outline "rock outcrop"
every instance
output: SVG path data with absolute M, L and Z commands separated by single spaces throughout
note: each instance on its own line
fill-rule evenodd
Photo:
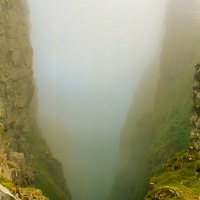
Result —
M 16 184 L 23 185 L 31 184 L 35 180 L 33 171 L 26 159 L 26 151 L 21 148 L 25 146 L 25 139 L 24 135 L 30 131 L 30 124 L 29 120 L 30 114 L 29 108 L 34 89 L 32 81 L 32 48 L 29 39 L 29 25 L 27 19 L 27 12 L 24 6 L 28 7 L 23 0 L 23 3 L 20 1 L 0 0 L 0 38 L 1 36 L 0 43 L 0 129 L 1 133 L 0 140 L 0 158 L 1 162 L 0 171 L 0 175 L 5 177 L 12 182 Z
M 3 199 L 11 200 L 15 200 L 16 199 L 13 194 L 11 194 L 9 190 L 1 185 L 0 186 L 0 199 L 4 200 Z
M 200 186 L 199 182 L 200 178 L 200 128 L 199 124 L 200 114 L 200 96 L 198 95 L 200 91 L 200 64 L 196 64 L 196 71 L 194 76 L 193 87 L 193 113 L 191 119 L 190 117 L 190 122 L 193 127 L 190 137 L 190 141 L 187 149 L 183 152 L 176 153 L 175 156 L 171 157 L 166 164 L 163 165 L 164 171 L 160 176 L 154 177 L 151 178 L 149 186 L 149 191 L 146 196 L 145 200 L 157 200 L 178 199 L 189 200 L 200 199 L 200 191 L 199 193 Z
M 199 0 L 170 0 L 167 9 L 165 23 L 165 33 L 159 58 L 158 69 L 154 74 L 148 73 L 144 78 L 138 87 L 137 92 L 134 96 L 133 102 L 121 134 L 121 149 L 119 172 L 115 181 L 110 199 L 115 200 L 143 200 L 148 188 L 148 181 L 149 177 L 162 171 L 162 166 L 175 152 L 184 150 L 187 145 L 191 127 L 188 120 L 191 116 L 192 109 L 191 92 L 191 82 L 194 72 L 193 67 L 200 62 L 200 14 Z M 156 86 L 149 88 L 149 82 L 155 79 Z
M 31 112 L 30 106 L 34 91 L 32 64 L 32 60 L 33 52 L 29 38 L 30 28 L 28 17 L 29 13 L 29 8 L 26 0 L 0 0 L 0 183 L 3 178 L 6 187 L 7 185 L 12 184 L 13 193 L 17 199 L 46 199 L 40 190 L 28 189 L 23 187 L 37 187 L 43 191 L 46 196 L 53 200 L 67 200 L 71 198 L 67 188 L 61 164 L 55 159 L 52 156 L 49 149 L 40 134 Z
M 196 67 L 196 71 L 194 76 L 193 87 L 193 114 L 190 120 L 190 121 L 194 128 L 193 129 L 191 132 L 191 136 L 192 146 L 199 156 L 200 156 L 200 64 L 197 64 Z

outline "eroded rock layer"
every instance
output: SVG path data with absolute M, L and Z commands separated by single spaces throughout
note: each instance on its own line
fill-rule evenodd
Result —
M 34 175 L 25 158 L 24 152 L 18 150 L 22 147 L 21 142 L 25 133 L 28 132 L 29 122 L 29 106 L 33 94 L 32 73 L 32 48 L 29 41 L 29 27 L 27 21 L 27 14 L 25 1 L 22 2 L 17 0 L 9 1 L 0 0 L 0 5 L 0 118 L 1 140 L 1 158 L 0 175 L 5 177 L 15 183 L 22 184 L 26 181 L 28 184 L 34 181 Z M 15 167 L 12 171 L 6 163 L 11 162 Z
M 35 192 L 33 196 L 30 190 L 23 189 L 22 187 L 37 187 L 43 190 L 44 194 L 51 199 L 61 199 L 66 200 L 70 199 L 70 195 L 66 186 L 66 182 L 63 173 L 61 164 L 57 160 L 53 158 L 48 147 L 38 132 L 37 127 L 31 114 L 30 106 L 34 91 L 33 81 L 32 60 L 33 51 L 30 43 L 29 34 L 30 30 L 28 18 L 29 12 L 29 8 L 26 0 L 0 0 L 0 183 L 3 179 L 3 184 L 12 184 L 12 188 L 18 188 L 16 194 L 18 199 L 47 199 L 41 196 L 42 192 Z

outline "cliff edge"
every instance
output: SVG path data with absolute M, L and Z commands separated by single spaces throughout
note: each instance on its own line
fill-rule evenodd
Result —
M 24 199 L 47 199 L 46 197 L 53 200 L 70 200 L 70 194 L 67 188 L 61 164 L 55 159 L 52 156 L 49 149 L 40 134 L 31 111 L 30 106 L 34 91 L 33 79 L 32 62 L 33 51 L 30 42 L 29 36 L 30 30 L 28 17 L 29 13 L 29 8 L 26 0 L 0 0 L 0 185 L 1 183 L 0 192 L 3 192 L 3 186 L 10 190 L 14 196 L 9 198 Z M 38 188 L 38 190 L 33 188 Z
M 198 0 L 170 0 L 167 7 L 165 22 L 165 33 L 162 44 L 162 49 L 158 58 L 158 67 L 153 71 L 150 66 L 138 88 L 137 93 L 135 94 L 131 108 L 121 134 L 121 145 L 119 172 L 115 181 L 110 199 L 115 200 L 143 200 L 147 191 L 150 177 L 158 175 L 162 172 L 164 163 L 177 152 L 184 151 L 188 144 L 188 139 L 191 127 L 188 121 L 192 113 L 191 88 L 191 82 L 194 72 L 193 67 L 200 62 L 200 14 L 200 5 Z M 149 87 L 149 83 L 153 83 L 153 87 Z
M 194 76 L 193 87 L 193 114 L 191 118 L 190 117 L 190 122 L 193 127 L 190 136 L 190 141 L 188 147 L 185 151 L 176 153 L 173 157 L 169 158 L 166 164 L 163 165 L 164 173 L 156 177 L 150 178 L 149 191 L 145 199 L 146 200 L 155 200 L 159 199 L 161 200 L 174 199 L 191 200 L 200 199 L 200 165 L 200 107 L 200 64 L 196 64 L 196 71 Z

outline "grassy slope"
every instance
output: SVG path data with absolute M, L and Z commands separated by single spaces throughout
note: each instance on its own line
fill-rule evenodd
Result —
M 48 147 L 46 143 L 40 134 L 39 130 L 38 130 L 36 125 L 34 125 L 35 129 L 30 133 L 26 136 L 26 142 L 30 148 L 28 153 L 32 154 L 33 158 L 31 161 L 31 163 L 34 169 L 37 173 L 35 187 L 38 188 L 42 190 L 44 195 L 48 197 L 49 197 L 50 200 L 69 200 L 71 199 L 69 190 L 66 187 L 66 182 L 64 178 L 64 174 L 63 173 L 61 164 L 55 159 L 52 156 Z
M 199 199 L 200 195 L 200 187 L 199 174 L 196 173 L 197 169 L 199 169 L 200 164 L 199 160 L 194 160 L 196 161 L 189 161 L 181 163 L 179 160 L 179 166 L 177 164 L 175 165 L 179 167 L 178 168 L 169 168 L 163 173 L 159 176 L 150 178 L 154 183 L 153 187 L 149 191 L 146 197 L 148 199 L 146 200 L 151 199 L 151 200 L 155 198 L 156 194 L 162 194 L 162 199 L 164 200 L 170 199 L 191 200 Z M 177 158 L 178 153 L 168 161 L 168 165 L 178 163 L 177 160 L 178 156 Z M 178 195 L 176 197 L 172 195 L 169 191 L 169 189 L 173 189 L 177 191 Z M 172 160 L 176 162 L 172 164 Z
M 149 176 L 159 174 L 162 170 L 163 163 L 176 152 L 184 149 L 187 145 L 190 129 L 189 119 L 192 111 L 192 86 L 194 67 L 200 60 L 200 24 L 196 17 L 197 13 L 195 9 L 200 9 L 196 6 L 197 0 L 187 1 L 172 0 L 169 5 L 166 23 L 166 32 L 163 46 L 163 50 L 160 57 L 160 77 L 157 86 L 157 90 L 155 98 L 155 106 L 152 112 L 146 111 L 140 103 L 136 105 L 133 103 L 132 113 L 129 113 L 128 119 L 122 132 L 122 141 L 121 162 L 120 171 L 114 185 L 111 200 L 140 200 L 144 199 L 145 194 L 148 188 Z M 133 112 L 137 105 L 143 115 L 137 118 Z M 148 105 L 148 100 L 151 96 L 146 95 L 145 99 Z M 185 10 L 178 10 L 180 6 L 185 7 Z M 155 95 L 154 90 L 151 95 Z M 155 77 L 149 76 L 150 79 Z M 146 84 L 149 84 L 147 79 Z M 141 87 L 144 87 L 144 82 Z

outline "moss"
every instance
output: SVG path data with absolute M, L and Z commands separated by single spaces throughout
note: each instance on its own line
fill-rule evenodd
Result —
M 5 132 L 1 127 L 0 129 L 0 135 L 1 135 L 4 140 L 7 136 Z
M 8 189 L 8 190 L 12 192 L 14 189 L 15 188 L 17 188 L 10 182 L 3 182 L 2 185 Z
M 41 195 L 41 193 L 42 195 L 41 190 L 34 188 L 25 188 L 26 190 L 31 192 L 32 194 L 37 195 Z
M 48 147 L 46 143 L 40 134 L 39 130 L 35 124 L 33 124 L 34 129 L 33 129 L 31 133 L 27 134 L 26 137 L 27 142 L 30 146 L 31 152 L 34 158 L 31 162 L 32 166 L 37 173 L 36 177 L 35 186 L 35 187 L 40 189 L 42 190 L 44 195 L 48 197 L 51 200 L 66 200 L 70 199 L 70 196 L 68 191 L 66 187 L 66 183 L 64 178 L 64 174 L 62 172 L 62 167 L 57 160 L 53 158 Z
M 192 129 L 190 125 L 189 121 L 192 111 L 192 91 L 191 93 L 192 83 L 193 69 L 192 67 L 185 70 L 185 73 L 179 74 L 181 75 L 171 82 L 170 85 L 163 86 L 158 89 L 157 95 L 156 100 L 157 98 L 155 109 L 154 111 L 148 119 L 146 117 L 141 120 L 144 122 L 150 119 L 150 125 L 144 130 L 142 126 L 138 126 L 136 133 L 141 139 L 134 139 L 132 146 L 134 146 L 136 142 L 139 144 L 146 144 L 142 141 L 146 141 L 149 136 L 149 144 L 146 146 L 143 145 L 134 151 L 142 152 L 139 159 L 142 159 L 137 163 L 140 163 L 136 172 L 133 179 L 136 180 L 137 187 L 136 190 L 138 191 L 132 199 L 143 199 L 146 192 L 146 186 L 147 180 L 150 176 L 154 175 L 158 175 L 163 172 L 163 165 L 175 152 L 184 150 L 187 147 L 189 135 Z M 173 170 L 175 169 L 178 170 L 182 167 L 182 163 L 176 158 L 172 158 L 172 159 L 168 164 L 167 168 Z M 138 173 L 143 167 L 143 172 L 146 171 L 146 173 Z M 133 168 L 130 173 L 134 172 Z M 170 164 L 170 162 L 174 164 Z
M 194 168 L 195 166 L 195 171 L 198 173 L 200 173 L 200 160 L 198 160 L 199 161 L 196 161 L 195 165 Z
M 16 186 L 15 187 L 13 183 L 12 183 L 4 177 L 0 177 L 0 184 L 7 188 L 9 191 L 13 192 L 15 190 Z
M 154 199 L 155 195 L 159 193 L 161 194 L 166 192 L 161 192 L 166 188 L 176 188 L 176 191 L 178 191 L 179 195 L 177 198 L 181 200 L 191 200 L 198 199 L 200 196 L 200 182 L 198 174 L 196 173 L 200 166 L 200 160 L 194 160 L 196 161 L 187 162 L 183 162 L 181 167 L 177 170 L 167 171 L 163 173 L 159 176 L 151 178 L 156 182 L 153 188 L 148 193 L 146 197 L 146 199 Z M 165 196 L 165 198 L 160 198 L 165 200 L 170 199 L 169 196 Z M 172 199 L 176 197 L 171 198 Z
M 7 164 L 9 168 L 15 168 L 16 167 L 14 163 L 10 161 L 7 161 Z
M 5 178 L 4 177 L 0 177 L 0 184 L 5 187 L 14 195 L 16 195 L 16 193 L 20 193 L 20 190 L 24 191 L 23 192 L 24 194 L 24 192 L 28 194 L 31 194 L 28 192 L 32 192 L 30 193 L 35 196 L 34 198 L 35 200 L 36 196 L 41 197 L 43 195 L 41 191 L 42 190 L 40 190 L 36 188 L 23 188 L 15 185 L 11 182 Z
M 173 168 L 175 170 L 177 170 L 181 168 L 182 166 L 182 162 L 179 160 L 178 160 L 174 163 Z

